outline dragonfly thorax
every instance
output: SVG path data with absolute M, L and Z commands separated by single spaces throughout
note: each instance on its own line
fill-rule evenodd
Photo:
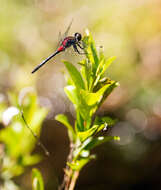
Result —
M 75 37 L 76 41 L 80 41 L 82 38 L 81 34 L 79 33 L 75 33 Z

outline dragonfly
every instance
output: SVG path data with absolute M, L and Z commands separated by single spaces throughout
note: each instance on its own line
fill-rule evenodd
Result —
M 79 54 L 86 54 L 82 52 L 80 52 L 79 47 L 82 51 L 84 49 L 81 39 L 82 39 L 82 35 L 79 33 L 75 33 L 74 36 L 68 36 L 64 38 L 60 45 L 54 53 L 47 58 L 41 63 L 36 67 L 35 68 L 32 72 L 33 73 L 34 73 L 38 70 L 52 58 L 58 54 L 64 51 L 68 48 L 72 46 L 75 52 Z

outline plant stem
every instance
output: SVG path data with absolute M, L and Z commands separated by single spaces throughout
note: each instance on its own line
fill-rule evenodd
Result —
M 74 171 L 73 174 L 69 187 L 69 189 L 67 190 L 74 190 L 75 185 L 78 177 L 79 175 L 79 171 Z
M 63 181 L 59 188 L 57 189 L 60 190 L 74 190 L 74 189 L 76 182 L 77 179 L 79 175 L 79 171 L 73 171 L 67 164 L 64 170 L 64 176 Z M 71 164 L 73 157 L 74 146 L 72 142 L 70 145 L 70 150 L 68 155 L 67 162 L 70 162 Z

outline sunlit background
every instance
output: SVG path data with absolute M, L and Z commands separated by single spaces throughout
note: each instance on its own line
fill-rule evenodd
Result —
M 41 135 L 41 140 L 47 147 L 51 154 L 49 158 L 45 158 L 37 166 L 42 173 L 44 178 L 46 190 L 56 189 L 63 177 L 63 169 L 69 149 L 68 139 L 66 129 L 53 119 L 57 113 L 66 113 L 72 122 L 75 117 L 74 109 L 65 94 L 63 89 L 65 85 L 64 73 L 65 69 L 61 60 L 66 60 L 75 63 L 82 59 L 84 55 L 79 55 L 74 52 L 72 48 L 58 55 L 38 71 L 34 74 L 30 74 L 34 67 L 56 50 L 60 37 L 59 33 L 63 34 L 73 18 L 73 22 L 68 35 L 72 35 L 76 32 L 85 33 L 85 29 L 88 28 L 92 34 L 97 47 L 103 46 L 104 52 L 107 57 L 113 56 L 117 57 L 115 63 L 111 65 L 106 75 L 115 80 L 119 81 L 120 84 L 103 104 L 98 113 L 100 115 L 108 115 L 118 119 L 118 122 L 109 133 L 120 136 L 121 140 L 116 143 L 109 143 L 101 146 L 96 149 L 97 159 L 88 164 L 81 172 L 76 189 L 81 190 L 119 190 L 126 189 L 130 190 L 141 189 L 161 189 L 161 74 L 161 0 L 141 0 L 137 1 L 133 0 L 76 0 L 58 0 L 0 0 L 0 102 L 4 101 L 8 92 L 13 91 L 19 94 L 19 98 L 27 92 L 34 89 L 38 95 L 40 105 L 46 107 L 49 111 L 44 123 Z M 31 185 L 30 178 L 31 168 L 28 168 L 22 176 L 14 178 L 23 190 L 27 190 L 31 189 Z M 6 114 L 11 116 L 18 110 L 10 109 Z M 10 118 L 3 114 L 3 122 L 9 122 Z M 38 147 L 36 152 L 42 152 Z

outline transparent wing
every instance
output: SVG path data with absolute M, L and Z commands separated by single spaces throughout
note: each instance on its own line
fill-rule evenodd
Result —
M 59 42 L 57 44 L 56 49 L 58 49 L 58 48 L 61 44 L 65 37 L 67 37 L 68 34 L 70 29 L 73 22 L 73 17 L 72 19 L 66 30 L 63 35 L 62 35 L 60 31 L 59 32 L 58 37 L 59 35 Z
M 73 17 L 72 19 L 66 30 L 64 34 L 63 39 L 67 36 L 73 22 Z

